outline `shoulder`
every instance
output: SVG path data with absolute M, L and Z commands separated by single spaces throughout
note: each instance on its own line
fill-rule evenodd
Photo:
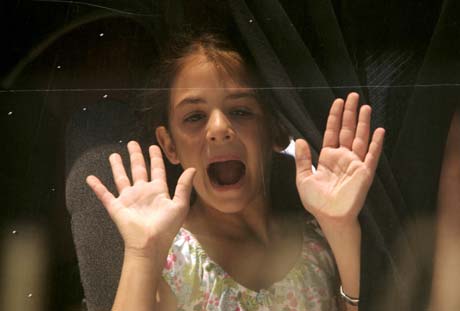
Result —
M 335 263 L 332 252 L 322 232 L 320 227 L 314 218 L 308 217 L 305 221 L 304 231 L 303 238 L 303 250 L 302 255 L 305 260 L 310 264 L 314 265 L 318 269 L 325 273 L 328 277 L 333 278 L 337 277 L 337 272 Z
M 168 254 L 162 274 L 164 282 L 167 284 L 179 303 L 182 301 L 190 301 L 196 289 L 195 287 L 199 285 L 200 276 L 202 273 L 202 258 L 201 249 L 191 234 L 186 230 L 181 228 L 174 240 Z
M 338 292 L 339 278 L 338 273 L 332 252 L 317 222 L 313 219 L 305 220 L 303 239 L 303 246 L 296 276 L 298 280 L 301 291 L 304 295 L 304 299 L 310 303 L 312 303 L 320 309 L 317 310 L 337 310 L 338 298 L 337 294 Z

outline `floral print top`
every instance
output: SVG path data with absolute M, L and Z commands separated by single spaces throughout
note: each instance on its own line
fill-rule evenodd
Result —
M 332 255 L 315 221 L 308 221 L 304 229 L 302 250 L 300 257 L 295 265 L 282 280 L 275 283 L 268 288 L 257 291 L 251 290 L 241 285 L 231 278 L 219 265 L 209 258 L 199 243 L 187 229 L 181 228 L 175 239 L 169 252 L 163 273 L 163 277 L 169 285 L 176 297 L 178 304 L 178 311 L 256 311 L 268 310 L 293 311 L 330 311 L 339 310 L 337 274 Z

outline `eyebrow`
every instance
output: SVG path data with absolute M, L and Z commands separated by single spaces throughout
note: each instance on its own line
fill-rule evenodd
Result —
M 176 107 L 178 107 L 189 104 L 201 104 L 206 102 L 204 99 L 198 96 L 191 96 L 183 99 L 178 103 Z
M 254 92 L 252 91 L 238 91 L 230 94 L 225 97 L 225 100 L 237 100 L 243 98 L 255 98 L 256 96 Z M 196 105 L 206 103 L 206 102 L 202 97 L 198 96 L 190 96 L 183 99 L 178 103 L 176 107 L 180 107 L 184 105 Z
M 254 98 L 256 97 L 254 92 L 252 91 L 237 91 L 239 92 L 235 92 L 230 94 L 225 98 L 228 99 L 235 100 L 243 98 Z

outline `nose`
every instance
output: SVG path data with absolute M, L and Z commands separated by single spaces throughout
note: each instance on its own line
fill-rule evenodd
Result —
M 209 142 L 216 143 L 221 143 L 233 140 L 234 135 L 234 131 L 231 123 L 223 112 L 216 110 L 211 113 L 208 120 L 206 137 Z

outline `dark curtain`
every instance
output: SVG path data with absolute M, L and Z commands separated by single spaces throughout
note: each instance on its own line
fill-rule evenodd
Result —
M 363 1 L 305 1 L 299 6 L 284 1 L 228 1 L 242 37 L 259 63 L 259 68 L 274 89 L 280 108 L 290 125 L 301 136 L 306 137 L 317 153 L 321 146 L 321 133 L 328 107 L 335 96 L 344 96 L 351 90 L 360 92 L 364 101 L 370 103 L 374 111 L 374 125 L 387 127 L 387 140 L 376 178 L 360 218 L 363 229 L 361 291 L 360 310 L 421 310 L 427 306 L 430 290 L 433 238 L 432 232 L 440 168 L 444 143 L 452 114 L 458 101 L 459 61 L 458 27 L 455 20 L 458 16 L 459 6 L 453 0 L 442 3 L 413 1 L 404 2 L 391 1 L 368 4 Z

